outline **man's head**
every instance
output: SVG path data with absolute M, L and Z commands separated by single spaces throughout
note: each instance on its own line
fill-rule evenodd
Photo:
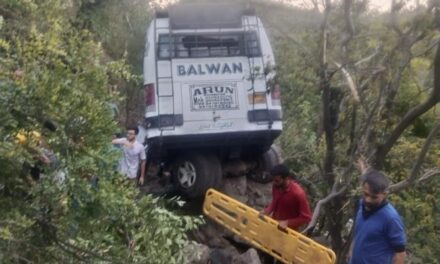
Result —
M 389 182 L 385 175 L 378 171 L 374 170 L 370 170 L 363 175 L 362 176 L 362 195 L 364 202 L 366 210 L 371 210 L 375 208 L 381 204 L 386 199 L 387 195 L 387 191 L 389 184 Z
M 128 127 L 127 130 L 127 139 L 130 141 L 134 141 L 136 138 L 136 136 L 138 133 L 139 132 L 138 127 L 132 126 L 134 127 Z
M 287 185 L 287 181 L 288 181 L 290 175 L 289 168 L 286 166 L 282 164 L 274 166 L 271 170 L 270 173 L 270 174 L 273 178 L 273 186 L 280 189 L 284 189 Z

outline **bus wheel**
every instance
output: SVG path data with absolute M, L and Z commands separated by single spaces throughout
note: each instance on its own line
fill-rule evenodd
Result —
M 271 182 L 273 177 L 269 173 L 272 167 L 279 164 L 283 162 L 281 153 L 281 149 L 276 145 L 272 145 L 269 150 L 264 153 L 258 158 L 257 163 L 257 167 L 255 171 L 253 171 L 249 174 L 249 178 L 257 182 L 262 183 L 266 183 Z
M 174 183 L 179 191 L 185 196 L 189 198 L 195 198 L 204 196 L 206 190 L 216 185 L 221 177 L 221 167 L 218 158 L 214 158 L 210 155 L 199 153 L 189 153 L 191 154 L 181 155 L 174 164 L 173 176 L 174 178 Z

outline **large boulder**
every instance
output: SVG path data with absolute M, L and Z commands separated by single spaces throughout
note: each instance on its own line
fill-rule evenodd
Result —
M 223 185 L 220 191 L 225 194 L 241 202 L 246 204 L 248 201 L 248 197 L 246 193 L 247 189 L 247 180 L 246 176 L 241 176 L 237 177 L 228 177 L 223 179 Z
M 271 183 L 265 184 L 259 183 L 252 181 L 248 181 L 247 184 L 247 189 L 246 194 L 248 198 L 248 203 L 247 205 L 254 208 L 254 209 L 259 210 L 263 208 L 268 205 L 271 200 L 272 192 L 272 185 Z
M 205 244 L 212 248 L 225 248 L 231 245 L 230 244 L 229 241 L 224 238 L 232 234 L 226 229 L 209 219 L 206 219 L 206 224 L 199 226 L 199 228 L 191 233 L 193 239 L 199 243 Z
M 200 244 L 196 242 L 192 242 L 186 246 L 183 251 L 184 251 L 184 257 L 188 264 L 204 264 L 208 263 L 210 252 L 211 251 L 209 247 L 203 244 Z
M 235 247 L 231 246 L 229 246 L 229 247 L 221 249 L 216 248 L 211 250 L 209 258 L 209 264 L 220 264 L 233 263 L 233 260 L 239 257 L 241 255 L 240 254 Z
M 232 264 L 261 264 L 261 261 L 259 257 L 258 253 L 254 248 L 250 248 L 249 250 L 233 259 Z

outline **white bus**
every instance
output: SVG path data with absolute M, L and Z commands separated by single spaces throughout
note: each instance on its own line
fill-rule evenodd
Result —
M 239 5 L 223 4 L 178 4 L 165 11 L 157 12 L 147 31 L 144 59 L 144 91 L 146 107 L 144 125 L 148 147 L 149 164 L 163 164 L 172 171 L 174 183 L 183 194 L 190 197 L 203 195 L 207 188 L 217 186 L 224 174 L 231 173 L 231 164 L 240 164 L 239 168 L 240 173 L 247 173 L 262 182 L 270 180 L 264 171 L 279 161 L 279 156 L 271 146 L 282 130 L 282 114 L 280 102 L 280 91 L 275 81 L 274 58 L 268 37 L 261 21 L 254 12 Z

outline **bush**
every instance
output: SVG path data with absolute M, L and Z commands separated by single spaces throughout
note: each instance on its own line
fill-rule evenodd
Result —
M 108 89 L 119 82 L 137 80 L 123 61 L 104 63 L 102 49 L 88 31 L 75 28 L 75 18 L 68 15 L 73 7 L 60 0 L 29 1 L 18 0 L 2 4 L 0 25 L 0 258 L 2 263 L 73 263 L 82 262 L 105 263 L 182 263 L 181 250 L 187 242 L 186 231 L 195 228 L 201 219 L 192 217 L 183 217 L 165 209 L 167 204 L 182 204 L 177 200 L 168 201 L 148 196 L 140 196 L 137 190 L 121 182 L 121 178 L 111 170 L 118 156 L 109 149 L 110 136 L 116 129 L 109 103 L 118 100 Z M 44 170 L 39 180 L 29 177 L 30 168 L 36 166 L 44 148 L 53 152 L 53 166 L 38 165 Z

